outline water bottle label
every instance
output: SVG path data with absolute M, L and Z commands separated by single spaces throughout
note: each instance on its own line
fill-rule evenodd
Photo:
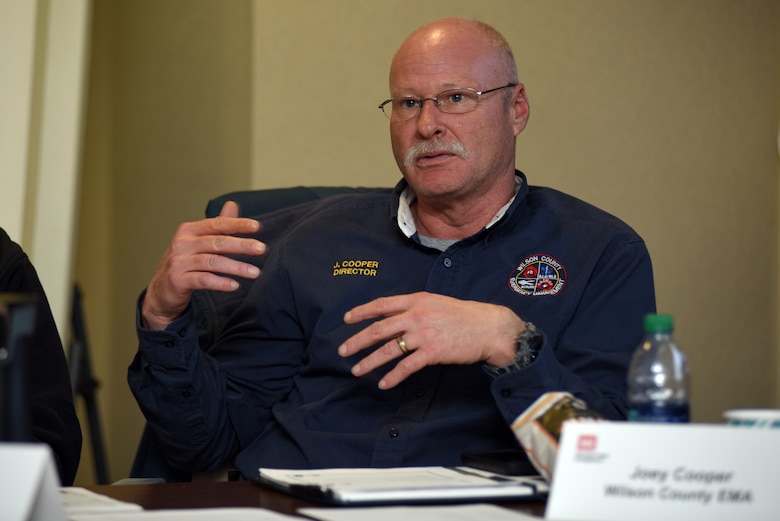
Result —
M 686 403 L 662 404 L 646 403 L 648 404 L 636 404 L 631 407 L 629 411 L 628 420 L 634 422 L 674 423 L 687 423 L 689 420 L 689 405 Z

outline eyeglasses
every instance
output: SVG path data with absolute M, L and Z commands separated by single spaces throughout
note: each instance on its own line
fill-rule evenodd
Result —
M 431 98 L 421 98 L 413 96 L 406 96 L 387 99 L 377 107 L 390 119 L 396 121 L 405 121 L 417 116 L 421 112 L 424 102 L 429 100 L 434 102 L 435 106 L 442 112 L 450 114 L 461 114 L 473 111 L 476 107 L 480 96 L 506 88 L 514 87 L 518 83 L 512 83 L 488 90 L 480 91 L 470 88 L 451 89 L 442 92 Z

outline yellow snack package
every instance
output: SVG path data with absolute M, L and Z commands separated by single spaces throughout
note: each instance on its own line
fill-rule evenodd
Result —
M 537 471 L 547 480 L 551 482 L 562 426 L 566 420 L 584 421 L 596 421 L 604 419 L 601 415 L 588 407 L 585 402 L 566 392 L 549 392 L 542 395 L 513 422 L 511 428 Z

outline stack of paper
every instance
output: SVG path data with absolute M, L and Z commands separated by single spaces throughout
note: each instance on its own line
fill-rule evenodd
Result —
M 466 467 L 401 467 L 397 468 L 341 468 L 310 470 L 300 470 L 259 468 L 259 476 L 255 481 L 261 484 L 305 499 L 334 504 L 352 505 L 357 504 L 456 502 L 529 499 L 544 497 L 548 491 L 548 484 L 539 476 L 508 476 Z

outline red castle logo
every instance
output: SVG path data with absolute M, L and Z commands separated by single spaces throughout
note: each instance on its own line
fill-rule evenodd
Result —
M 577 447 L 578 451 L 583 451 L 592 452 L 596 450 L 597 444 L 597 436 L 589 434 L 584 434 L 579 436 L 577 443 Z

